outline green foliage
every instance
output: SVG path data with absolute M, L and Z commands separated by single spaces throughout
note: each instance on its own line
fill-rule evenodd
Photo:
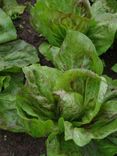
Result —
M 25 7 L 24 5 L 19 5 L 17 2 L 17 0 L 2 0 L 2 2 L 3 10 L 13 19 L 15 19 L 19 17 L 19 15 L 23 14 Z
M 15 40 L 17 38 L 16 31 L 11 19 L 10 18 L 0 7 L 0 44 L 10 41 Z
M 83 68 L 92 70 L 99 74 L 102 74 L 103 68 L 103 67 L 102 63 L 97 54 L 96 51 L 95 47 L 89 38 L 85 35 L 77 31 L 68 31 L 64 40 L 60 48 L 56 47 L 54 47 L 46 43 L 42 44 L 39 48 L 40 51 L 47 59 L 52 61 L 56 68 L 57 67 L 59 69 L 64 71 L 69 69 L 78 68 Z
M 117 5 L 115 0 L 111 1 L 107 0 L 102 0 L 104 1 L 97 0 L 91 7 L 88 1 L 88 0 L 77 1 L 75 0 L 61 0 L 63 1 L 55 0 L 57 1 L 49 0 L 38 0 L 34 7 L 32 7 L 31 14 L 31 22 L 36 31 L 42 34 L 49 42 L 52 46 L 56 46 L 60 47 L 65 38 L 66 34 L 68 30 L 73 30 L 82 32 L 90 38 L 94 44 L 96 48 L 98 55 L 100 55 L 104 53 L 110 48 L 114 41 L 115 36 L 117 29 L 117 11 L 116 7 Z M 85 45 L 85 40 L 84 43 Z
M 42 35 L 46 37 L 50 43 L 51 44 L 55 46 L 60 46 L 66 34 L 66 32 L 68 29 L 77 30 L 83 32 L 84 34 L 87 30 L 90 22 L 89 21 L 89 17 L 88 19 L 87 14 L 89 14 L 89 10 L 87 8 L 83 14 L 82 12 L 82 8 L 84 11 L 84 5 L 81 7 L 77 7 L 80 5 L 78 1 L 74 0 L 60 0 L 62 1 L 56 0 L 58 1 L 50 0 L 39 0 L 32 9 L 31 12 L 32 17 L 31 18 L 31 22 L 34 27 L 38 32 L 42 33 Z
M 63 141 L 72 141 L 75 145 L 72 150 L 77 146 L 77 150 L 74 153 L 83 149 L 84 152 L 83 146 L 85 146 L 90 143 L 92 139 L 96 141 L 107 137 L 111 134 L 117 131 L 117 97 L 117 92 L 115 88 L 113 93 L 109 94 L 110 88 L 105 78 L 101 77 L 94 73 L 88 70 L 84 69 L 73 69 L 63 72 L 53 68 L 47 67 L 43 67 L 39 65 L 32 65 L 23 69 L 26 79 L 26 85 L 17 97 L 17 104 L 18 114 L 20 117 L 26 131 L 28 133 L 36 137 L 46 136 L 49 135 L 50 140 L 55 137 L 62 137 Z M 57 154 L 58 149 L 51 147 L 54 149 L 48 148 L 50 156 L 52 152 Z M 116 154 L 115 147 L 112 143 L 112 148 Z M 59 149 L 60 153 L 66 149 Z M 112 151 L 110 149 L 110 156 Z M 101 153 L 104 153 L 103 149 Z M 66 155 L 70 155 L 66 153 Z
M 102 76 L 103 72 L 103 64 L 99 56 L 106 52 L 112 45 L 115 39 L 117 28 L 117 2 L 114 0 L 97 0 L 93 1 L 93 5 L 90 5 L 89 0 L 37 0 L 36 4 L 31 9 L 31 23 L 35 30 L 46 38 L 48 40 L 40 45 L 39 50 L 46 58 L 48 60 L 52 62 L 55 68 L 40 65 L 37 50 L 31 45 L 22 40 L 17 39 L 16 30 L 11 19 L 15 19 L 19 15 L 23 13 L 25 7 L 17 3 L 16 0 L 2 0 L 0 3 L 0 82 L 0 128 L 14 132 L 24 132 L 34 137 L 47 137 L 47 156 L 114 156 L 117 152 L 117 80 L 113 80 L 107 76 Z M 111 69 L 116 73 L 116 63 Z
M 31 45 L 22 40 L 18 40 L 10 42 L 0 45 L 0 71 L 3 71 L 16 72 L 20 70 L 21 70 L 22 67 L 38 62 L 39 62 L 39 61 L 36 49 Z
M 111 69 L 115 72 L 117 73 L 117 64 L 115 64 Z

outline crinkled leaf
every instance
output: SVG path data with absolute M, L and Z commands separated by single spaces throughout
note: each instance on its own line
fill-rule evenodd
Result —
M 60 108 L 58 109 L 62 110 L 61 113 L 61 114 L 66 120 L 70 120 L 71 121 L 75 119 L 75 120 L 79 118 L 83 110 L 83 96 L 78 93 L 73 92 L 69 93 L 68 93 L 64 91 L 58 91 L 54 93 L 58 96 L 59 96 L 60 100 L 59 101 L 59 106 Z
M 0 71 L 4 71 L 15 72 L 19 71 L 21 68 L 34 63 L 39 62 L 39 61 L 36 49 L 34 47 L 22 40 L 18 40 L 14 41 L 0 45 Z
M 11 16 L 12 19 L 16 19 L 18 16 L 24 12 L 25 6 L 21 5 L 18 4 L 16 0 L 3 0 L 3 10 L 10 16 Z
M 38 110 L 37 111 L 33 109 L 35 109 L 38 107 L 34 107 L 34 103 L 35 104 L 37 104 L 37 103 L 33 102 L 33 98 L 31 102 L 31 99 L 26 100 L 28 101 L 22 99 L 22 97 L 18 97 L 17 100 L 17 107 L 18 113 L 20 120 L 22 123 L 25 129 L 25 132 L 29 134 L 34 137 L 43 137 L 49 134 L 53 129 L 53 121 L 48 119 L 46 120 L 43 119 L 43 117 L 41 117 L 41 112 L 42 111 Z M 30 100 L 30 103 L 28 106 L 27 103 L 29 102 L 28 100 Z M 31 104 L 33 105 L 32 107 L 31 108 Z M 36 114 L 37 113 L 39 113 L 39 114 L 40 115 Z M 43 110 L 44 112 L 44 109 Z M 40 113 L 39 112 L 40 111 Z
M 58 136 L 60 137 L 55 137 L 55 138 L 51 140 L 47 140 L 47 155 L 50 156 L 54 156 L 52 155 L 57 156 L 82 156 L 80 150 L 80 148 L 71 141 L 67 141 L 65 142 L 63 138 L 63 136 Z
M 45 43 L 40 46 L 40 52 L 46 56 L 48 60 L 51 60 L 55 66 L 61 70 L 66 70 L 74 68 L 83 68 L 92 70 L 99 74 L 101 74 L 103 70 L 103 66 L 101 60 L 98 58 L 95 47 L 94 46 L 89 38 L 83 34 L 77 31 L 68 31 L 64 41 L 60 49 L 56 47 L 52 47 L 49 45 L 45 44 Z
M 0 44 L 3 43 L 14 40 L 17 38 L 16 30 L 12 22 L 12 21 L 8 15 L 0 8 Z
M 104 99 L 106 91 L 107 91 L 107 84 L 104 78 L 102 78 L 92 72 L 87 70 L 76 69 L 72 70 L 74 69 L 67 71 L 61 77 L 57 79 L 55 86 L 55 94 L 60 97 L 60 102 L 64 103 L 61 107 L 63 106 L 64 107 L 59 110 L 63 111 L 63 115 L 68 108 L 69 110 L 69 114 L 68 115 L 66 119 L 72 116 L 72 118 L 78 119 L 78 116 L 79 118 L 79 122 L 80 120 L 81 124 L 85 124 L 91 122 L 92 119 L 96 116 L 100 109 L 102 103 Z M 66 94 L 64 94 L 63 90 L 67 92 L 72 92 L 72 95 L 76 95 L 78 99 L 77 100 L 75 104 L 77 108 L 71 106 L 74 105 L 73 96 L 71 99 L 71 93 L 68 94 L 71 102 L 69 102 L 70 108 L 66 99 L 64 101 Z M 82 99 L 83 97 L 83 101 L 82 103 Z M 78 114 L 76 117 L 77 112 Z M 60 92 L 57 91 L 61 90 L 60 91 Z M 70 111 L 71 110 L 72 108 L 72 111 Z M 80 112 L 81 114 L 79 114 Z M 78 95 L 79 94 L 81 95 Z M 73 113 L 74 112 L 76 113 Z M 65 116 L 66 118 L 66 115 Z M 79 116 L 80 115 L 80 118 Z
M 41 95 L 45 97 L 51 102 L 53 102 L 53 93 L 52 93 L 54 85 L 55 85 L 55 82 L 58 77 L 62 75 L 62 72 L 56 69 L 47 67 L 48 66 L 41 66 L 37 64 L 27 67 L 23 68 L 23 71 L 27 80 L 28 86 L 32 90 L 38 95 Z
M 57 156 L 85 156 L 83 155 L 90 156 L 112 156 L 117 153 L 117 145 L 114 143 L 108 140 L 112 138 L 111 137 L 107 139 L 97 141 L 93 141 L 89 144 L 83 147 L 79 147 L 72 141 L 64 141 L 63 136 L 58 136 L 54 138 L 52 139 L 54 140 L 48 140 L 47 143 L 47 155 L 50 156 L 54 156 L 52 155 Z M 117 142 L 117 139 L 116 140 Z
M 85 125 L 81 128 L 82 127 L 74 127 L 71 122 L 66 121 L 64 122 L 65 130 L 65 140 L 69 140 L 73 139 L 75 143 L 79 146 L 83 146 L 87 144 L 92 140 L 90 139 L 102 139 L 113 133 L 117 131 L 117 107 L 117 95 L 116 95 L 113 100 L 108 101 L 104 103 L 103 104 L 101 108 L 99 113 L 98 113 L 97 117 L 95 117 L 93 122 L 89 124 Z
M 53 116 L 52 111 L 51 113 L 50 107 L 46 100 L 44 99 L 46 101 L 43 101 L 43 97 L 41 97 L 37 96 L 37 98 L 30 94 L 28 94 L 22 91 L 22 95 L 21 92 L 17 97 L 17 106 L 18 114 L 22 123 L 25 128 L 25 132 L 26 132 L 34 137 L 40 137 L 48 135 L 52 130 L 53 128 L 53 121 L 48 118 L 52 116 Z
M 90 9 L 92 9 L 92 13 L 93 15 L 102 14 L 107 12 L 108 13 L 116 13 L 117 11 L 117 1 L 115 0 L 96 0 L 94 4 L 93 2 L 92 8 Z
M 23 79 L 19 77 L 21 76 L 19 75 L 11 77 L 11 80 L 10 77 L 5 77 L 7 78 L 7 82 L 4 83 L 7 83 L 7 88 L 4 87 L 0 94 L 0 128 L 14 132 L 23 132 L 25 131 L 22 123 L 21 122 L 17 113 L 16 102 L 16 95 L 17 93 L 20 89 L 23 84 Z M 0 79 L 4 78 L 2 77 L 4 76 L 0 77 Z
M 56 105 L 54 104 L 55 100 L 53 96 L 53 90 L 54 84 L 56 80 L 62 73 L 56 69 L 42 66 L 41 66 L 37 64 L 31 66 L 23 68 L 23 71 L 25 75 L 27 81 L 25 89 L 21 91 L 19 95 L 17 97 L 17 101 L 18 113 L 28 133 L 34 136 L 40 137 L 38 136 L 44 136 L 51 132 L 52 132 L 53 125 L 53 121 L 50 119 L 56 119 Z
M 72 0 L 60 0 L 62 1 L 56 0 L 58 1 L 51 0 L 47 0 L 41 1 L 43 0 L 38 0 L 34 7 L 32 8 L 31 13 L 31 22 L 36 31 L 41 33 L 41 34 L 47 38 L 51 45 L 60 46 L 62 42 L 64 39 L 66 32 L 67 29 L 77 30 L 82 32 L 86 32 L 88 28 L 89 24 L 89 19 L 86 17 L 82 17 L 85 16 L 90 16 L 90 9 L 89 2 L 87 1 L 85 1 L 81 7 L 80 5 L 80 1 Z M 83 9 L 83 14 L 82 11 L 82 7 Z
M 87 34 L 87 36 L 91 39 L 95 46 L 98 53 L 98 55 L 100 55 L 107 51 L 110 48 L 114 41 L 115 35 L 117 31 L 117 13 L 114 14 L 110 13 L 106 13 L 105 11 L 101 11 L 100 8 L 101 5 L 99 5 L 101 2 L 102 1 L 97 1 L 100 3 L 98 4 L 99 3 L 95 3 L 98 5 L 95 6 L 94 4 L 92 7 L 92 11 L 93 17 L 96 21 L 96 23 L 95 24 L 91 24 Z
M 81 148 L 82 154 L 84 156 L 84 155 L 91 156 L 95 156 L 93 155 L 98 156 L 115 156 L 113 155 L 117 153 L 117 145 L 110 141 L 109 142 L 109 138 L 101 140 L 100 140 L 89 142 L 91 143 Z

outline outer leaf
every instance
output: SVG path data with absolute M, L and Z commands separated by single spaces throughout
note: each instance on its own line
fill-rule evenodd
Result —
M 110 141 L 109 142 L 109 138 L 105 139 L 96 141 L 92 141 L 91 143 L 87 145 L 82 148 L 81 147 L 82 155 L 85 156 L 83 155 L 92 156 L 90 155 L 95 156 L 115 156 L 113 155 L 117 153 L 117 145 Z
M 84 130 L 86 129 L 80 128 L 76 128 L 71 126 L 73 125 L 69 122 L 65 121 L 64 123 L 65 129 L 65 139 L 66 141 L 71 140 L 73 140 L 77 145 L 82 147 L 83 146 L 87 144 L 91 141 L 92 135 L 93 134 L 91 134 L 86 131 Z
M 31 12 L 32 17 L 31 20 L 32 24 L 36 30 L 38 32 L 42 33 L 42 35 L 46 37 L 50 43 L 51 44 L 59 47 L 64 39 L 66 32 L 67 29 L 77 30 L 82 32 L 86 32 L 89 24 L 89 19 L 85 17 L 81 17 L 84 16 L 81 12 L 82 8 L 79 6 L 80 1 L 72 0 L 60 0 L 62 1 L 57 0 L 56 2 L 53 0 L 47 0 L 41 1 L 43 0 L 38 0 L 38 1 L 32 9 Z M 86 16 L 89 16 L 90 14 L 89 2 L 87 1 L 84 2 L 86 3 L 82 5 L 83 9 L 85 12 Z
M 115 36 L 117 29 L 117 13 L 114 14 L 110 13 L 106 13 L 106 12 L 103 7 L 104 6 L 100 4 L 104 3 L 101 1 L 97 1 L 92 7 L 92 12 L 93 16 L 97 23 L 94 25 L 93 23 L 92 27 L 91 25 L 88 31 L 87 36 L 91 39 L 95 46 L 98 53 L 98 55 L 100 55 L 107 51 L 110 48 L 114 41 Z M 112 1 L 113 5 L 114 7 L 114 4 Z M 110 2 L 111 4 L 111 1 L 107 1 Z
M 18 4 L 16 0 L 3 0 L 3 8 L 6 13 L 10 16 L 11 16 L 12 19 L 16 19 L 18 16 L 24 12 L 25 6 L 21 5 Z
M 52 140 L 48 140 L 47 143 L 47 155 L 50 156 L 54 156 L 52 155 L 57 156 L 82 156 L 81 151 L 80 153 L 80 148 L 77 146 L 71 141 L 67 141 L 65 142 L 62 137 L 63 136 L 60 136 L 56 137 Z
M 58 77 L 62 75 L 62 72 L 56 69 L 47 67 L 45 66 L 41 66 L 37 64 L 27 67 L 23 68 L 23 71 L 27 80 L 28 86 L 31 90 L 33 90 L 38 96 L 39 94 L 45 97 L 51 102 L 53 102 L 53 93 L 52 93 L 54 85 L 55 85 L 55 82 Z
M 5 78 L 8 78 L 6 83 L 7 85 L 7 89 L 5 86 L 4 89 L 1 91 L 0 96 L 0 128 L 14 132 L 23 132 L 25 131 L 23 125 L 20 120 L 17 114 L 16 105 L 16 95 L 20 88 L 23 84 L 23 82 L 21 78 L 15 78 L 20 76 L 18 74 L 16 77 L 12 77 L 11 80 L 7 77 Z M 0 77 L 0 79 L 3 79 L 3 77 Z
M 43 119 L 43 118 L 36 116 L 36 112 L 35 115 L 31 109 L 31 107 L 29 111 L 29 108 L 25 106 L 25 103 L 22 103 L 24 104 L 20 106 L 20 102 L 26 102 L 20 99 L 22 98 L 17 98 L 17 102 L 18 108 L 17 106 L 18 112 L 18 113 L 20 120 L 22 123 L 25 129 L 25 132 L 29 134 L 34 137 L 44 137 L 50 133 L 53 129 L 54 128 L 53 121 L 48 119 L 46 120 Z M 26 109 L 27 108 L 26 110 L 20 107 L 23 107 L 24 105 Z M 32 112 L 33 114 L 31 114 Z M 33 103 L 34 105 L 34 102 Z M 30 111 L 31 110 L 31 113 Z
M 115 72 L 117 73 L 117 64 L 115 64 L 111 69 Z
M 22 40 L 18 40 L 4 44 L 0 45 L 0 71 L 6 71 L 6 70 L 10 72 L 16 72 L 21 69 L 21 68 L 31 64 L 35 63 L 39 61 L 36 49 L 34 47 Z
M 112 142 L 108 140 L 112 138 L 110 136 L 110 138 L 98 141 L 93 141 L 89 144 L 88 145 L 83 147 L 79 147 L 71 141 L 63 141 L 65 140 L 61 137 L 63 136 L 58 136 L 56 137 L 52 140 L 48 140 L 47 143 L 47 155 L 50 156 L 54 156 L 52 155 L 57 156 L 86 156 L 84 155 L 89 156 L 112 156 L 117 153 L 117 148 L 116 144 L 112 143 L 114 142 Z
M 93 125 L 92 127 L 91 125 L 92 130 L 91 130 L 94 134 L 95 135 L 97 136 L 95 137 L 103 138 L 112 133 L 116 132 L 117 130 L 117 113 L 116 109 L 117 105 L 117 95 L 111 100 L 109 100 L 103 104 L 100 112 L 98 115 L 97 119 L 96 117 L 96 121 Z M 97 131 L 98 128 L 98 133 Z
M 14 40 L 18 37 L 17 36 L 15 28 L 9 16 L 0 8 L 0 44 L 3 43 Z
M 53 62 L 55 66 L 61 70 L 66 70 L 74 68 L 83 68 L 92 70 L 99 74 L 101 74 L 103 70 L 103 66 L 101 60 L 98 58 L 95 47 L 94 46 L 89 38 L 83 34 L 77 31 L 68 31 L 64 41 L 60 49 L 56 47 L 52 47 L 46 44 L 42 44 L 40 47 L 40 49 L 41 53 L 45 55 L 47 58 Z
M 23 68 L 27 82 L 26 89 L 22 90 L 18 96 L 17 99 L 17 103 L 18 113 L 24 125 L 27 132 L 32 135 L 37 137 L 44 136 L 53 131 L 53 121 L 50 119 L 54 119 L 53 120 L 57 118 L 57 109 L 55 103 L 54 105 L 55 99 L 54 100 L 53 95 L 52 91 L 56 80 L 62 73 L 59 71 L 53 68 L 45 67 L 41 67 L 41 66 L 37 64 L 38 65 L 34 65 L 27 67 Z
M 116 0 L 110 0 L 112 1 L 108 0 L 103 0 L 99 1 L 101 0 L 96 0 L 94 4 L 92 6 L 92 11 L 93 15 L 95 15 L 104 13 L 108 12 L 107 13 L 109 12 L 110 13 L 116 13 L 117 11 L 117 4 Z
M 70 122 L 65 121 L 64 126 L 65 124 L 65 140 L 69 140 L 73 139 L 75 143 L 79 146 L 83 146 L 87 144 L 92 140 L 90 139 L 102 139 L 108 136 L 108 135 L 113 133 L 117 131 L 117 113 L 116 109 L 117 101 L 115 98 L 115 100 L 112 100 L 105 103 L 103 105 L 100 112 L 93 122 L 94 123 L 85 126 L 84 124 L 84 128 L 77 128 L 73 126 Z M 117 98 L 117 96 L 115 97 L 116 98 Z

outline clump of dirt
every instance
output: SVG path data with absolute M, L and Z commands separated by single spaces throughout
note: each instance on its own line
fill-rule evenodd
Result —
M 0 156 L 40 156 L 40 154 L 44 153 L 45 149 L 45 139 L 43 138 L 39 139 L 35 139 L 25 134 L 17 134 L 4 131 L 0 131 Z
M 111 69 L 114 64 L 117 63 L 117 41 L 115 41 L 114 45 L 104 54 L 100 57 L 104 60 L 105 64 L 105 66 L 104 73 L 111 77 L 111 78 L 116 79 L 117 79 L 117 73 L 113 72 Z

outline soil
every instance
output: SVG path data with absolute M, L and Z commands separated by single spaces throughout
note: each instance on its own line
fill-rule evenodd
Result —
M 39 139 L 35 139 L 25 134 L 17 134 L 4 131 L 0 131 L 0 156 L 40 156 L 40 154 L 44 153 L 45 149 L 45 139 L 43 138 Z
M 45 153 L 45 140 L 44 138 L 36 139 L 32 138 L 32 137 L 25 134 L 17 134 L 1 130 L 0 133 L 0 156 L 40 156 L 40 154 Z M 16 26 L 18 37 L 19 39 L 23 39 L 37 48 L 45 39 L 40 36 L 35 32 L 29 23 L 29 15 L 28 11 L 30 7 L 28 7 L 27 9 L 22 16 L 18 19 L 14 21 L 15 26 Z M 105 62 L 106 66 L 105 67 L 105 71 L 104 73 L 110 76 L 114 79 L 117 78 L 117 74 L 111 71 L 111 67 L 117 62 L 117 52 L 116 54 L 117 49 L 117 45 L 115 43 L 114 45 L 110 50 L 109 48 L 108 52 L 101 57 Z M 51 62 L 49 62 L 39 53 L 40 62 L 42 65 L 53 66 Z M 19 3 L 24 4 L 29 4 L 28 6 L 30 6 L 30 2 L 32 4 L 36 3 L 35 2 L 35 0 L 18 0 Z
M 101 56 L 102 59 L 104 60 L 105 64 L 104 74 L 106 74 L 114 79 L 117 79 L 117 73 L 113 72 L 111 69 L 114 64 L 117 63 L 117 41 L 116 41 L 113 46 L 113 47 L 110 48 L 106 53 Z

